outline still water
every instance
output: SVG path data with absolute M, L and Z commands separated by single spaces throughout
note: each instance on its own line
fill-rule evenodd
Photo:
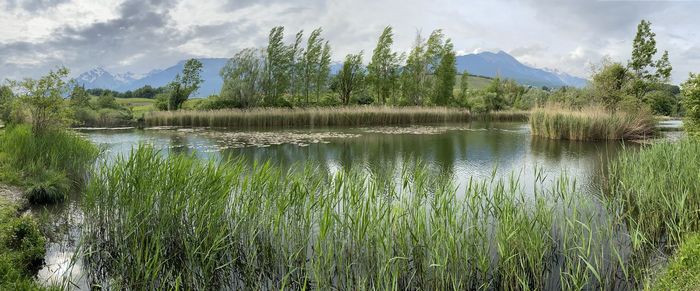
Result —
M 606 163 L 617 155 L 622 148 L 637 145 L 618 141 L 606 142 L 590 142 L 562 141 L 531 137 L 527 123 L 474 123 L 431 126 L 310 129 L 266 131 L 227 131 L 203 129 L 154 128 L 142 130 L 134 129 L 84 130 L 81 132 L 105 150 L 104 159 L 110 161 L 120 156 L 128 155 L 131 149 L 141 144 L 151 145 L 167 154 L 172 153 L 192 154 L 203 159 L 227 160 L 242 159 L 250 163 L 272 162 L 286 168 L 297 163 L 312 162 L 332 173 L 344 169 L 362 167 L 372 174 L 385 174 L 399 171 L 404 163 L 417 160 L 422 161 L 432 170 L 451 174 L 459 187 L 463 189 L 470 179 L 487 179 L 512 175 L 518 176 L 524 189 L 534 187 L 536 171 L 545 175 L 545 183 L 553 183 L 563 172 L 576 181 L 578 191 L 594 195 L 600 192 L 600 183 Z M 79 237 L 81 217 L 78 194 L 69 203 L 38 211 L 52 217 L 45 226 L 51 234 L 46 258 L 47 266 L 39 273 L 40 280 L 49 281 L 65 277 Z M 73 280 L 80 288 L 80 265 L 73 266 Z

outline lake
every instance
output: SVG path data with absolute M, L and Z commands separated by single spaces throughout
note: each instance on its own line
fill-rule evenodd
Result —
M 552 183 L 563 173 L 575 181 L 578 190 L 589 195 L 599 195 L 601 182 L 607 164 L 623 147 L 638 147 L 633 143 L 624 143 L 619 141 L 593 142 L 551 140 L 531 136 L 528 124 L 520 122 L 474 122 L 466 124 L 454 124 L 430 126 L 308 129 L 265 131 L 231 131 L 208 129 L 165 128 L 133 129 L 103 129 L 81 130 L 89 139 L 105 149 L 104 159 L 111 161 L 120 156 L 128 155 L 131 149 L 141 144 L 152 145 L 166 154 L 175 153 L 191 154 L 203 159 L 222 161 L 242 159 L 250 163 L 272 162 L 286 168 L 298 163 L 311 161 L 331 173 L 360 166 L 373 175 L 392 175 L 398 172 L 404 164 L 418 160 L 423 162 L 433 171 L 451 174 L 458 186 L 458 196 L 470 179 L 487 179 L 512 175 L 518 176 L 525 191 L 535 187 L 536 175 L 544 175 L 545 184 Z M 51 232 L 46 259 L 47 265 L 39 274 L 40 279 L 47 281 L 64 276 L 80 235 L 81 213 L 77 194 L 69 202 L 48 208 L 36 209 L 39 213 L 52 218 L 43 226 Z M 82 272 L 78 263 L 73 269 L 74 277 Z

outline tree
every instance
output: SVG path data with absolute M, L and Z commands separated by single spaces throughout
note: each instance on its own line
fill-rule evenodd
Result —
M 593 89 L 600 100 L 604 104 L 606 108 L 612 111 L 616 110 L 618 108 L 618 104 L 624 99 L 626 86 L 633 77 L 625 67 L 621 64 L 604 60 L 602 67 L 593 73 L 592 80 Z
M 428 75 L 427 69 L 428 67 L 427 60 L 425 56 L 425 42 L 420 33 L 418 32 L 412 49 L 408 56 L 406 63 L 401 73 L 401 87 L 404 100 L 407 104 L 418 105 L 422 103 L 421 97 L 425 95 L 425 85 Z
M 669 58 L 668 51 L 664 51 L 661 58 L 657 61 L 656 66 L 656 73 L 655 77 L 659 82 L 664 83 L 669 83 L 672 70 L 672 67 L 669 60 Z
M 189 59 L 184 65 L 182 74 L 178 74 L 173 82 L 169 84 L 170 93 L 169 104 L 169 110 L 175 110 L 180 109 L 182 105 L 190 96 L 192 94 L 198 90 L 203 81 L 200 75 L 203 67 L 203 65 L 198 59 Z
M 320 96 L 322 91 L 325 90 L 329 77 L 330 72 L 331 54 L 331 49 L 328 41 L 326 41 L 321 52 L 319 63 L 316 76 L 316 82 L 315 86 L 316 90 L 316 102 L 319 103 L 320 101 Z
M 681 84 L 681 92 L 684 97 L 683 104 L 685 111 L 686 124 L 685 127 L 689 134 L 698 135 L 700 132 L 700 74 L 695 74 L 691 73 L 688 80 Z
M 320 35 L 322 31 L 322 28 L 318 28 L 312 32 L 307 41 L 307 45 L 303 60 L 303 83 L 305 102 L 307 105 L 309 102 L 309 97 L 313 86 L 319 73 L 319 67 L 321 60 L 321 56 L 323 52 L 323 40 Z
M 340 71 L 337 76 L 338 80 L 338 87 L 341 103 L 345 105 L 349 104 L 352 94 L 362 87 L 365 77 L 365 71 L 362 62 L 362 51 L 358 54 L 351 54 L 347 55 Z
M 441 49 L 440 61 L 435 72 L 436 80 L 433 98 L 433 104 L 444 106 L 452 102 L 454 95 L 454 90 L 456 79 L 457 70 L 456 69 L 456 55 L 451 41 L 448 39 Z
M 459 98 L 463 100 L 466 99 L 469 87 L 468 81 L 469 79 L 469 75 L 467 71 L 466 70 L 462 72 L 460 80 L 459 93 Z
M 642 19 L 637 28 L 637 33 L 633 41 L 633 45 L 632 58 L 629 65 L 630 67 L 638 78 L 644 78 L 650 74 L 649 70 L 654 64 L 652 60 L 657 51 L 656 47 L 655 34 L 651 30 L 651 22 Z
M 379 38 L 376 48 L 374 49 L 372 59 L 368 66 L 368 79 L 376 95 L 382 104 L 386 104 L 387 100 L 391 97 L 396 86 L 399 71 L 400 57 L 396 52 L 392 52 L 391 47 L 393 44 L 393 31 L 391 26 L 387 26 L 383 31 Z
M 72 91 L 69 97 L 70 97 L 70 102 L 71 106 L 76 107 L 82 107 L 84 108 L 89 107 L 90 103 L 90 97 L 86 90 L 85 90 L 84 86 L 74 86 Z
M 630 79 L 629 87 L 637 102 L 643 102 L 649 104 L 654 101 L 649 99 L 646 95 L 660 85 L 669 81 L 672 69 L 667 51 L 664 52 L 659 60 L 655 61 L 653 59 L 657 52 L 655 37 L 656 35 L 651 30 L 651 23 L 643 19 L 637 27 L 637 33 L 633 41 L 633 46 L 632 57 L 628 65 L 633 74 L 634 78 Z
M 265 98 L 264 103 L 268 105 L 276 105 L 280 97 L 289 88 L 289 73 L 291 62 L 289 55 L 290 48 L 283 43 L 284 31 L 284 27 L 280 26 L 273 28 L 270 32 L 268 45 L 266 49 L 266 53 L 265 76 L 263 86 L 263 90 L 265 93 Z
M 300 98 L 300 92 L 303 87 L 304 63 L 304 48 L 301 47 L 303 38 L 303 30 L 297 33 L 296 35 L 294 44 L 291 47 L 289 51 L 290 69 L 290 77 L 291 95 Z M 301 103 L 301 99 L 297 99 L 297 103 Z
M 0 88 L 0 119 L 5 123 L 12 123 L 12 113 L 16 98 L 14 93 L 11 87 L 3 84 Z
M 70 70 L 64 67 L 60 67 L 37 80 L 28 78 L 20 82 L 12 82 L 16 92 L 20 92 L 18 97 L 23 106 L 29 112 L 29 119 L 32 125 L 32 131 L 36 134 L 40 134 L 50 129 L 67 125 L 70 121 L 70 114 L 65 105 L 64 98 L 70 88 L 67 79 Z
M 219 99 L 224 102 L 229 104 L 233 107 L 247 107 L 254 106 L 258 104 L 259 97 L 262 93 L 261 87 L 262 79 L 262 63 L 258 57 L 258 50 L 248 48 L 238 53 L 231 59 L 227 63 L 221 71 L 220 74 L 224 82 Z

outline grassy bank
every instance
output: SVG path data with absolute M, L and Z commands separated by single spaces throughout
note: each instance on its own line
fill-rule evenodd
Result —
M 391 290 L 417 289 L 430 290 L 459 289 L 579 289 L 585 287 L 609 289 L 619 283 L 625 260 L 618 250 L 618 236 L 614 222 L 599 214 L 599 202 L 578 192 L 564 179 L 549 190 L 537 189 L 534 195 L 524 193 L 517 178 L 470 182 L 465 193 L 456 193 L 455 186 L 448 176 L 432 173 L 420 164 L 404 167 L 398 182 L 391 177 L 369 176 L 361 169 L 342 171 L 332 177 L 310 164 L 286 171 L 268 164 L 249 166 L 242 162 L 218 165 L 183 156 L 164 157 L 143 146 L 129 157 L 104 166 L 88 187 L 83 202 L 85 213 L 84 238 L 85 266 L 92 284 L 109 285 L 116 289 L 204 289 L 290 289 Z
M 435 107 L 389 107 L 373 106 L 359 107 L 335 107 L 298 109 L 264 108 L 245 110 L 184 111 L 164 112 L 153 112 L 144 115 L 146 126 L 216 127 L 227 128 L 268 128 L 301 127 L 356 126 L 395 125 L 404 125 L 453 122 L 464 122 L 474 119 L 507 120 L 527 120 L 527 112 L 517 111 L 500 112 L 481 115 L 472 115 L 468 111 L 453 108 Z
M 66 130 L 52 130 L 40 133 L 34 133 L 29 125 L 16 125 L 5 129 L 0 138 L 0 181 L 6 183 L 20 186 L 26 189 L 25 196 L 32 203 L 37 204 L 58 202 L 64 200 L 69 191 L 75 188 L 84 178 L 87 168 L 91 166 L 98 154 L 98 149 L 90 142 L 74 132 Z
M 629 114 L 621 112 L 611 113 L 601 108 L 588 108 L 581 110 L 569 110 L 553 107 L 532 110 L 529 121 L 533 135 L 556 139 L 581 140 L 629 140 L 650 138 L 655 135 L 656 120 L 649 113 Z
M 657 290 L 661 291 L 670 290 L 698 290 L 700 287 L 700 235 L 694 234 L 689 236 L 684 241 L 677 251 L 667 267 L 662 271 L 656 279 L 651 290 Z

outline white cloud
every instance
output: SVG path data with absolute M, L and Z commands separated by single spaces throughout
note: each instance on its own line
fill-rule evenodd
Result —
M 505 50 L 524 62 L 542 67 L 556 68 L 573 74 L 587 76 L 589 64 L 598 62 L 605 55 L 619 61 L 627 61 L 637 24 L 642 18 L 651 20 L 661 50 L 668 49 L 674 69 L 674 81 L 679 82 L 691 71 L 700 69 L 700 39 L 694 29 L 700 25 L 700 19 L 694 15 L 700 8 L 700 3 L 689 1 L 651 2 L 552 0 L 479 0 L 471 1 L 447 0 L 426 1 L 414 0 L 295 0 L 221 0 L 215 1 L 174 0 L 0 0 L 0 77 L 36 76 L 59 64 L 65 64 L 78 73 L 100 64 L 117 72 L 133 71 L 141 73 L 173 64 L 179 60 L 193 56 L 226 57 L 245 47 L 264 46 L 270 27 L 284 25 L 289 40 L 300 29 L 309 32 L 319 26 L 324 27 L 324 36 L 332 45 L 335 60 L 341 60 L 345 54 L 364 51 L 367 59 L 383 26 L 392 25 L 395 29 L 395 49 L 409 51 L 417 30 L 426 35 L 440 27 L 453 41 L 460 54 L 488 50 Z

